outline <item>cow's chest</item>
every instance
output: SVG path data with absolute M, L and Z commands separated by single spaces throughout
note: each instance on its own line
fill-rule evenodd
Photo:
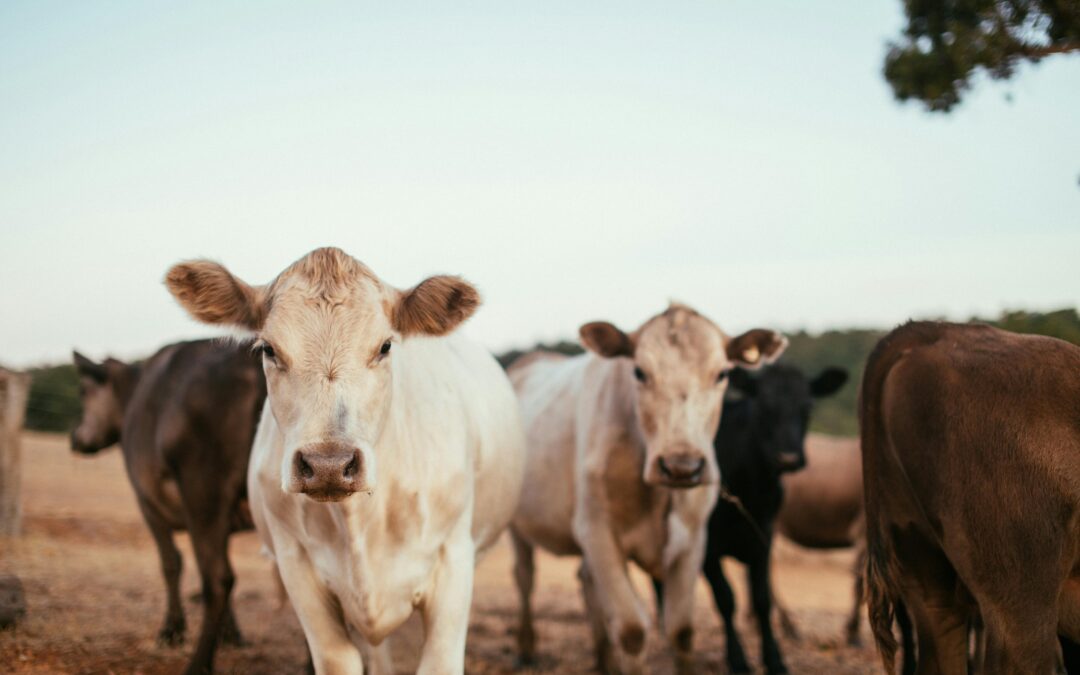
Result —
M 303 544 L 319 581 L 336 598 L 346 622 L 371 641 L 377 643 L 408 619 L 414 609 L 426 600 L 443 557 L 441 553 L 453 528 L 462 515 L 463 501 L 444 498 L 443 491 L 433 489 L 424 493 L 393 486 L 387 488 L 386 500 L 381 507 L 362 509 L 330 519 L 323 505 L 304 503 L 304 513 L 297 537 Z M 364 499 L 369 497 L 357 494 L 353 499 Z
M 618 446 L 610 450 L 605 469 L 605 496 L 607 510 L 611 518 L 611 525 L 622 549 L 629 558 L 651 574 L 658 575 L 663 566 L 663 552 L 668 539 L 668 518 L 673 505 L 672 492 L 669 488 L 648 485 L 642 480 L 644 460 L 641 451 L 631 446 Z

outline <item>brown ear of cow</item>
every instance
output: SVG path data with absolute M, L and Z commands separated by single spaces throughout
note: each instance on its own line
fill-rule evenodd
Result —
M 478 290 L 459 276 L 438 275 L 429 278 L 402 294 L 393 312 L 393 324 L 395 329 L 404 336 L 413 335 L 441 336 L 450 333 L 473 314 L 482 302 Z
M 581 340 L 586 348 L 601 356 L 608 358 L 621 357 L 633 357 L 635 345 L 631 337 L 609 322 L 590 322 L 581 326 L 579 332 Z
M 195 319 L 210 324 L 234 326 L 250 330 L 260 330 L 265 319 L 266 311 L 265 293 L 263 288 L 250 286 L 234 276 L 220 264 L 210 261 L 198 260 L 180 263 L 172 267 L 166 274 L 165 283 L 170 292 L 183 308 Z
M 734 338 L 730 339 L 726 346 L 726 352 L 728 359 L 744 368 L 753 370 L 759 367 L 773 362 L 779 358 L 788 345 L 788 341 L 786 337 L 774 331 L 766 329 L 753 329 Z
M 77 371 L 81 375 L 87 376 L 99 383 L 104 383 L 108 377 L 108 373 L 106 368 L 103 364 L 99 364 L 86 357 L 77 351 L 73 350 L 73 361 Z

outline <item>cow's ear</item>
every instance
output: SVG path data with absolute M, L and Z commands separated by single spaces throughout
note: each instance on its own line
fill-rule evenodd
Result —
M 439 275 L 428 278 L 413 288 L 402 293 L 393 311 L 392 323 L 395 329 L 404 336 L 415 335 L 442 336 L 450 333 L 473 314 L 481 303 L 480 293 L 470 283 L 456 276 Z
M 80 375 L 89 377 L 97 383 L 102 384 L 106 382 L 108 378 L 108 373 L 106 368 L 103 364 L 99 364 L 86 357 L 77 351 L 73 351 L 73 361 L 77 371 Z
M 781 355 L 788 345 L 787 339 L 775 331 L 764 329 L 753 329 L 736 337 L 730 339 L 726 346 L 726 352 L 728 359 L 743 368 L 752 370 L 773 362 Z
M 183 308 L 194 318 L 205 323 L 233 327 L 251 331 L 256 331 L 262 328 L 267 312 L 267 302 L 265 288 L 251 286 L 234 276 L 220 264 L 205 260 L 182 262 L 170 268 L 165 278 L 165 283 L 170 292 Z
M 606 358 L 623 357 L 633 357 L 635 349 L 634 339 L 609 322 L 591 322 L 582 325 L 579 331 L 581 340 L 585 347 L 591 351 Z
M 846 370 L 838 367 L 827 367 L 820 374 L 811 381 L 809 386 L 811 395 L 816 398 L 825 397 L 829 396 L 837 392 L 846 382 L 848 378 L 848 374 Z

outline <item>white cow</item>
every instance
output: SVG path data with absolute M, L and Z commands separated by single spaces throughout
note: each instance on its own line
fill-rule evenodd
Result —
M 166 276 L 167 287 L 190 314 L 204 322 L 234 326 L 254 334 L 263 357 L 269 393 L 252 451 L 248 480 L 250 504 L 260 536 L 274 555 L 289 596 L 300 618 L 317 673 L 362 673 L 365 661 L 372 672 L 393 672 L 384 639 L 418 609 L 426 626 L 419 673 L 462 673 L 475 561 L 507 525 L 517 504 L 523 478 L 524 440 L 517 401 L 506 377 L 492 357 L 477 345 L 450 333 L 476 310 L 480 300 L 475 288 L 457 277 L 435 276 L 404 292 L 387 285 L 365 266 L 336 248 L 323 248 L 304 256 L 265 286 L 251 287 L 214 262 L 196 261 L 175 265 Z
M 676 304 L 629 335 L 607 322 L 588 323 L 580 329 L 583 343 L 593 353 L 570 358 L 539 353 L 521 359 L 509 369 L 524 412 L 528 441 L 527 482 L 513 525 L 517 579 L 522 603 L 519 649 L 523 662 L 532 659 L 535 643 L 530 604 L 534 576 L 533 549 L 536 545 L 560 555 L 581 555 L 583 590 L 595 637 L 599 666 L 606 672 L 643 673 L 649 611 L 633 590 L 626 569 L 631 560 L 664 585 L 663 626 L 675 651 L 679 672 L 692 672 L 692 598 L 705 550 L 705 527 L 717 496 L 720 476 L 713 449 L 729 370 L 736 365 L 753 368 L 778 358 L 788 341 L 773 331 L 757 329 L 731 339 L 713 323 L 688 307 Z

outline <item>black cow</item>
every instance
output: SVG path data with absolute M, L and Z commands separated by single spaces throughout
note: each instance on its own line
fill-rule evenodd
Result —
M 83 415 L 71 438 L 72 450 L 91 455 L 117 442 L 121 443 L 125 465 L 142 514 L 158 547 L 168 594 L 168 607 L 158 640 L 169 645 L 183 642 L 186 624 L 178 590 L 182 561 L 173 539 L 173 531 L 188 530 L 202 578 L 204 617 L 199 642 L 186 672 L 210 673 L 218 640 L 238 644 L 242 641 L 229 601 L 234 578 L 226 551 L 230 532 L 253 528 L 246 501 L 246 475 L 251 445 L 267 390 L 260 360 L 249 348 L 216 339 L 167 345 L 142 364 L 128 364 L 111 358 L 98 364 L 75 352 L 74 358 L 79 374 Z
M 754 375 L 742 370 L 734 370 L 714 445 L 721 470 L 724 491 L 708 522 L 707 549 L 703 568 L 725 626 L 728 665 L 731 672 L 742 673 L 750 670 L 735 628 L 735 604 L 732 590 L 722 572 L 722 557 L 733 557 L 746 565 L 753 608 L 760 627 L 763 663 L 770 674 L 787 672 L 771 627 L 770 552 L 775 520 L 782 502 L 781 473 L 801 469 L 805 464 L 804 445 L 813 399 L 834 394 L 847 380 L 846 370 L 828 367 L 809 382 L 798 368 L 776 364 Z

